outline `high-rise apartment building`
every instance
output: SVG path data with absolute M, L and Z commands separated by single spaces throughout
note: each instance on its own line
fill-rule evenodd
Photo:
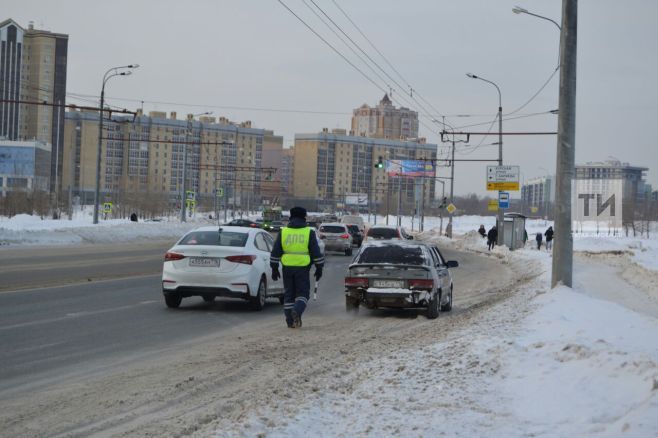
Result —
M 532 179 L 525 182 L 521 188 L 521 196 L 523 203 L 523 213 L 530 211 L 532 215 L 538 215 L 546 218 L 552 211 L 552 207 L 555 200 L 555 178 L 549 175 Z
M 184 153 L 187 148 L 186 188 L 195 192 L 197 201 L 214 205 L 216 193 L 223 193 L 220 202 L 246 209 L 260 204 L 262 194 L 263 166 L 263 145 L 267 136 L 269 143 L 282 142 L 282 137 L 274 136 L 272 132 L 253 128 L 250 121 L 234 123 L 225 118 L 203 117 L 195 121 L 190 114 L 185 120 L 177 120 L 176 113 L 152 112 L 147 116 L 138 111 L 136 116 L 115 115 L 103 122 L 104 136 L 102 142 L 100 188 L 102 199 L 112 199 L 115 203 L 126 193 L 158 194 L 176 200 L 182 190 Z M 66 113 L 63 168 L 63 188 L 71 187 L 74 196 L 79 196 L 82 203 L 93 203 L 95 186 L 98 131 L 98 112 L 72 111 Z
M 50 173 L 50 189 L 54 191 L 58 175 L 61 175 L 64 115 L 66 111 L 57 104 L 65 105 L 67 64 L 68 35 L 35 29 L 31 22 L 26 30 L 9 18 L 0 23 L 0 99 L 4 100 L 0 105 L 0 138 L 12 140 L 34 140 L 52 146 Z
M 437 145 L 424 143 L 424 139 L 417 141 L 406 141 L 348 135 L 343 129 L 325 130 L 316 134 L 295 134 L 293 192 L 296 201 L 314 209 L 335 208 L 337 204 L 348 204 L 348 194 L 364 194 L 370 199 L 370 208 L 375 207 L 382 213 L 388 205 L 390 212 L 395 212 L 397 208 L 397 194 L 401 190 L 401 207 L 408 211 L 413 210 L 418 192 L 418 186 L 424 186 L 424 203 L 429 206 L 434 197 L 435 187 L 435 179 L 431 177 L 390 176 L 385 168 L 379 169 L 374 167 L 380 156 L 387 164 L 392 160 L 435 160 L 437 155 Z
M 279 205 L 281 197 L 281 178 L 280 169 L 282 164 L 283 150 L 283 137 L 276 135 L 271 131 L 266 131 L 263 142 L 262 161 L 262 165 L 264 169 L 275 169 L 275 171 L 263 171 L 261 177 L 261 192 L 264 202 L 270 205 Z
M 351 130 L 354 135 L 359 136 L 400 140 L 405 139 L 417 138 L 419 126 L 418 113 L 407 108 L 396 108 L 392 103 L 386 93 L 377 106 L 373 107 L 364 104 L 359 108 L 353 110 L 353 114 L 351 126 Z

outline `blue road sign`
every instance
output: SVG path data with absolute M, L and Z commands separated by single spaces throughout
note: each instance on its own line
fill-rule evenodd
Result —
M 509 209 L 510 201 L 510 197 L 509 192 L 504 192 L 500 191 L 499 194 L 498 205 L 500 209 Z

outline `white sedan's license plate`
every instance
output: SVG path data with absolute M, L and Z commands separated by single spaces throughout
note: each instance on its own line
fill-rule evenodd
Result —
M 373 280 L 373 286 L 376 288 L 403 288 L 404 286 L 404 281 L 400 280 Z
M 200 257 L 190 257 L 189 262 L 189 266 L 200 267 L 219 267 L 220 258 Z

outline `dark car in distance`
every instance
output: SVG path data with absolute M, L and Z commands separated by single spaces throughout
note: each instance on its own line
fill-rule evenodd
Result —
M 354 224 L 347 224 L 348 229 L 350 234 L 351 234 L 353 239 L 353 243 L 358 247 L 361 247 L 363 240 L 364 236 L 360 229 L 358 225 Z
M 223 225 L 224 226 L 235 226 L 244 227 L 257 228 L 261 228 L 261 224 L 257 222 L 251 220 L 245 219 L 234 219 L 228 223 Z

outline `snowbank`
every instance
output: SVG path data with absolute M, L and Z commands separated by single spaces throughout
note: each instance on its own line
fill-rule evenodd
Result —
M 512 252 L 502 247 L 489 252 L 476 231 L 465 232 L 459 239 L 449 240 L 430 229 L 421 238 L 460 249 L 494 256 L 523 270 L 538 263 L 542 273 L 524 284 L 508 299 L 483 311 L 469 324 L 451 332 L 447 341 L 429 342 L 425 348 L 382 357 L 355 366 L 331 386 L 296 401 L 299 407 L 295 416 L 277 407 L 265 407 L 247 421 L 248 434 L 264 433 L 268 436 L 389 436 L 393 435 L 434 436 L 442 433 L 454 436 L 584 436 L 589 435 L 642 437 L 658 435 L 658 345 L 655 341 L 658 319 L 641 315 L 609 300 L 621 293 L 611 285 L 605 300 L 596 298 L 601 292 L 599 284 L 594 288 L 580 281 L 574 289 L 563 287 L 549 289 L 551 257 L 549 253 L 528 248 Z M 245 430 L 223 429 L 217 436 L 247 435 Z M 606 264 L 594 264 L 600 275 L 615 275 Z M 610 244 L 624 252 L 634 250 L 627 241 Z M 601 250 L 610 248 L 602 243 L 588 244 L 582 248 Z M 438 323 L 447 323 L 454 315 L 439 317 Z M 284 418 L 276 424 L 263 419 Z

